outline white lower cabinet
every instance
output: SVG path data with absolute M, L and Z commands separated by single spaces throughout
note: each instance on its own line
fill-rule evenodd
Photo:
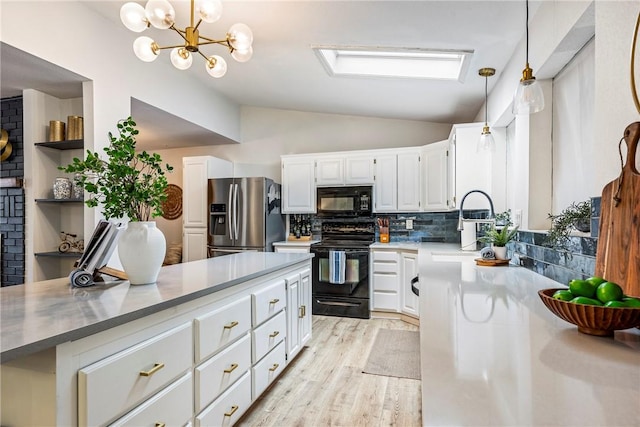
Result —
M 401 252 L 401 287 L 400 291 L 401 299 L 401 312 L 407 314 L 417 317 L 419 316 L 419 298 L 415 295 L 411 289 L 411 281 L 418 273 L 418 269 L 417 252 Z
M 417 250 L 389 249 L 371 249 L 371 269 L 373 280 L 373 310 L 405 314 L 415 318 L 419 317 L 419 299 L 411 290 L 411 279 L 418 274 Z
M 196 367 L 195 372 L 195 411 L 199 412 L 215 399 L 240 377 L 251 368 L 251 335 L 247 332 L 242 338 L 219 353 L 207 361 Z
M 111 425 L 112 427 L 129 426 L 183 426 L 190 423 L 193 411 L 192 407 L 193 397 L 193 391 L 192 374 L 189 372 L 156 395 Z
M 190 369 L 193 363 L 193 336 L 191 323 L 186 323 L 79 370 L 78 375 L 78 413 L 80 425 L 104 425 L 114 420 L 118 415 L 130 410 L 166 385 L 182 373 Z
M 283 370 L 286 364 L 286 350 L 284 342 L 281 342 L 259 362 L 252 368 L 253 386 L 253 390 L 254 396 L 260 396 L 265 390 Z
M 253 359 L 254 363 L 261 359 L 263 357 L 277 345 L 285 339 L 287 327 L 286 324 L 286 314 L 284 310 L 279 313 L 260 326 L 254 329 L 252 336 L 253 344 L 252 342 Z
M 287 314 L 288 318 L 287 325 L 286 349 L 290 360 L 295 357 L 302 348 L 311 338 L 311 327 L 312 321 L 311 314 L 311 273 L 308 268 L 300 273 L 292 275 L 286 278 L 287 290 Z
M 252 403 L 252 392 L 251 371 L 248 371 L 235 383 L 230 387 L 217 399 L 194 419 L 196 427 L 222 426 L 231 426 L 236 423 L 241 416 L 245 413 Z

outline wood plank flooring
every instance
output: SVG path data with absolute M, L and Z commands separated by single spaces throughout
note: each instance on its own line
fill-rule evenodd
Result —
M 395 319 L 358 319 L 322 316 L 313 316 L 313 338 L 281 376 L 240 420 L 237 425 L 244 426 L 402 426 L 420 426 L 422 422 L 421 411 L 421 382 L 417 380 L 382 376 L 362 373 L 379 328 L 406 330 L 417 330 L 416 326 Z

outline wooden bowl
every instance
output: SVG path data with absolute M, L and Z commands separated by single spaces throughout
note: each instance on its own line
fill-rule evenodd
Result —
M 640 326 L 640 308 L 618 308 L 578 304 L 560 300 L 551 297 L 556 291 L 561 289 L 566 290 L 566 288 L 555 288 L 551 289 L 540 290 L 538 293 L 542 301 L 549 310 L 559 317 L 568 322 L 577 325 L 579 332 L 591 335 L 602 336 L 611 336 L 615 330 L 622 330 Z

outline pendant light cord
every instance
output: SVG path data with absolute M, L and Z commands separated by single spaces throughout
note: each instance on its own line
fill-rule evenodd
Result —
M 485 124 L 487 127 L 488 123 L 488 77 L 489 76 L 485 75 Z
M 528 0 L 526 0 L 526 60 L 527 68 L 529 65 L 529 61 L 528 63 L 529 57 L 529 29 L 528 25 L 529 17 L 529 4 Z

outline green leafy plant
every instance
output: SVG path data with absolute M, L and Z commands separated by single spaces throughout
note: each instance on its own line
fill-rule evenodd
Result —
M 515 238 L 518 230 L 518 228 L 516 227 L 510 230 L 507 226 L 505 226 L 498 230 L 496 227 L 494 227 L 486 231 L 484 236 L 483 236 L 478 239 L 482 242 L 491 244 L 495 246 L 502 247 Z
M 88 150 L 85 161 L 74 157 L 72 164 L 58 168 L 64 172 L 76 174 L 76 182 L 91 196 L 84 203 L 89 207 L 103 206 L 103 212 L 106 219 L 127 217 L 132 221 L 147 221 L 151 218 L 162 215 L 162 203 L 167 197 L 165 191 L 168 185 L 165 172 L 171 172 L 174 168 L 167 163 L 163 168 L 160 154 L 155 153 L 137 152 L 135 137 L 139 132 L 132 117 L 118 121 L 117 127 L 119 135 L 115 136 L 109 131 L 110 146 L 103 149 L 108 157 L 105 161 L 95 152 Z
M 509 208 L 508 210 L 500 213 L 496 213 L 495 215 L 495 219 L 496 225 L 500 225 L 509 226 L 513 225 L 513 224 L 511 220 L 511 211 Z
M 580 231 L 587 231 L 590 229 L 591 207 L 590 199 L 586 201 L 572 204 L 557 215 L 548 214 L 548 218 L 552 220 L 552 224 L 551 228 L 548 232 L 545 242 L 547 246 L 558 248 L 565 248 L 569 240 L 569 236 L 574 228 L 580 229 Z

